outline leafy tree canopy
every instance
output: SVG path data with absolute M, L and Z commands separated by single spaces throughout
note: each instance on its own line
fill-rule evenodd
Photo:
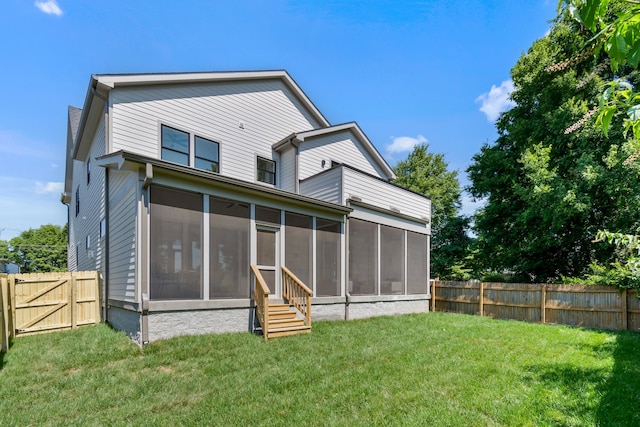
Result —
M 586 118 L 594 114 L 597 96 L 606 82 L 614 78 L 604 53 L 590 60 L 574 61 L 581 55 L 592 36 L 591 32 L 572 18 L 568 9 L 564 9 L 547 36 L 535 42 L 528 52 L 521 57 L 511 72 L 516 91 L 511 95 L 517 106 L 502 114 L 497 123 L 498 139 L 492 145 L 486 144 L 474 158 L 468 171 L 472 184 L 469 190 L 475 198 L 487 198 L 487 204 L 475 217 L 475 227 L 478 234 L 478 256 L 486 267 L 498 271 L 509 270 L 515 273 L 518 280 L 547 281 L 566 276 L 580 276 L 586 273 L 594 260 L 611 260 L 614 254 L 612 249 L 593 242 L 599 229 L 621 230 L 636 229 L 640 224 L 640 167 L 625 167 L 621 162 L 640 148 L 638 141 L 624 139 L 622 126 L 612 126 L 608 138 Z M 570 68 L 556 66 L 573 60 Z M 612 117 L 613 122 L 621 123 L 622 117 Z
M 67 226 L 44 225 L 37 229 L 31 229 L 22 233 L 8 242 L 0 242 L 0 257 L 4 257 L 19 265 L 22 273 L 37 272 L 64 271 L 67 269 Z

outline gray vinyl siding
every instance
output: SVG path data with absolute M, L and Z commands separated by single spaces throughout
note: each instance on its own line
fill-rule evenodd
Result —
M 331 170 L 309 178 L 300 183 L 300 194 L 336 204 L 345 204 L 341 198 L 342 174 L 343 168 L 338 167 Z
M 104 247 L 99 237 L 99 226 L 101 218 L 105 215 L 104 195 L 105 187 L 105 168 L 97 167 L 95 158 L 105 154 L 105 133 L 104 118 L 101 118 L 92 141 L 88 156 L 84 161 L 74 161 L 71 213 L 70 251 L 75 259 L 75 268 L 80 271 L 87 270 L 104 270 Z M 76 217 L 76 190 L 79 186 L 80 197 L 80 211 Z M 88 185 L 86 169 L 88 158 L 91 162 L 91 177 Z M 89 234 L 91 245 L 88 251 L 86 247 L 86 238 Z
M 364 203 L 388 210 L 392 210 L 397 209 L 402 214 L 419 219 L 431 219 L 431 200 L 412 192 L 379 180 L 348 168 L 344 168 L 344 186 L 343 203 L 346 203 L 347 199 L 356 197 Z
M 271 146 L 291 133 L 314 129 L 319 125 L 281 80 L 263 80 L 240 82 L 222 82 L 211 84 L 191 84 L 113 89 L 110 94 L 113 115 L 112 124 L 112 151 L 123 150 L 155 158 L 160 158 L 160 123 L 218 142 L 220 146 L 220 174 L 249 181 L 255 181 L 255 162 L 256 155 L 275 160 Z
M 108 230 L 110 250 L 109 265 L 109 298 L 124 301 L 135 301 L 136 259 L 136 222 L 137 202 L 136 198 L 137 174 L 130 172 L 123 172 L 111 171 L 109 175 L 109 208 L 110 212 Z
M 280 152 L 280 160 L 278 166 L 280 173 L 280 181 L 279 188 L 280 188 L 286 191 L 295 192 L 296 182 L 296 169 L 295 165 L 296 159 L 295 148 L 291 146 Z
M 342 163 L 376 176 L 384 178 L 385 174 L 379 167 L 376 162 L 364 148 L 351 131 L 346 130 L 344 131 L 308 139 L 300 144 L 299 165 L 299 179 L 301 180 L 317 174 L 331 167 L 331 161 Z M 325 163 L 323 168 L 322 164 L 323 159 Z

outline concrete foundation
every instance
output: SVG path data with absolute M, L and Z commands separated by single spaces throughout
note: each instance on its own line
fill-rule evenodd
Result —
M 122 308 L 111 306 L 113 307 L 109 307 L 108 322 L 114 329 L 125 332 L 131 339 L 140 345 L 142 342 L 140 325 L 141 317 L 140 313 Z
M 167 310 L 157 309 L 148 313 L 148 338 L 149 342 L 181 335 L 190 335 L 253 331 L 255 322 L 254 309 L 245 301 L 242 307 Z M 345 298 L 327 298 L 312 302 L 312 321 L 345 320 L 366 318 L 379 316 L 429 312 L 430 300 L 427 296 L 414 296 L 392 299 L 381 296 L 371 296 L 369 297 L 352 297 L 347 305 Z M 141 313 L 133 310 L 111 306 L 109 310 L 109 322 L 115 329 L 125 331 L 129 337 L 137 343 L 141 344 Z
M 251 331 L 253 324 L 253 310 L 246 308 L 238 309 L 206 310 L 158 312 L 151 312 L 148 317 L 149 337 L 150 342 L 161 339 L 169 338 L 181 335 L 189 335 Z

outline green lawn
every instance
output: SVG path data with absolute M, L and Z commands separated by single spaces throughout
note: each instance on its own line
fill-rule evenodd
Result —
M 310 334 L 265 341 L 248 333 L 176 338 L 154 343 L 141 350 L 124 336 L 102 325 L 77 330 L 15 339 L 10 351 L 0 359 L 0 425 L 289 425 L 312 425 L 527 426 L 640 425 L 640 334 L 583 329 L 505 321 L 455 314 L 433 313 L 341 322 L 316 322 Z

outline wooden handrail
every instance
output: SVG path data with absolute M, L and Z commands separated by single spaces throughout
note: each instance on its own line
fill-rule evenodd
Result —
M 311 301 L 312 291 L 293 273 L 289 269 L 283 265 L 281 268 L 283 275 L 283 285 L 282 296 L 299 311 L 300 311 L 305 318 L 305 322 L 307 326 L 311 326 Z
M 257 266 L 252 264 L 251 267 L 255 277 L 254 298 L 256 305 L 256 316 L 257 316 L 263 332 L 263 336 L 266 341 L 268 338 L 269 306 L 269 302 L 268 302 L 270 291 L 260 271 Z

